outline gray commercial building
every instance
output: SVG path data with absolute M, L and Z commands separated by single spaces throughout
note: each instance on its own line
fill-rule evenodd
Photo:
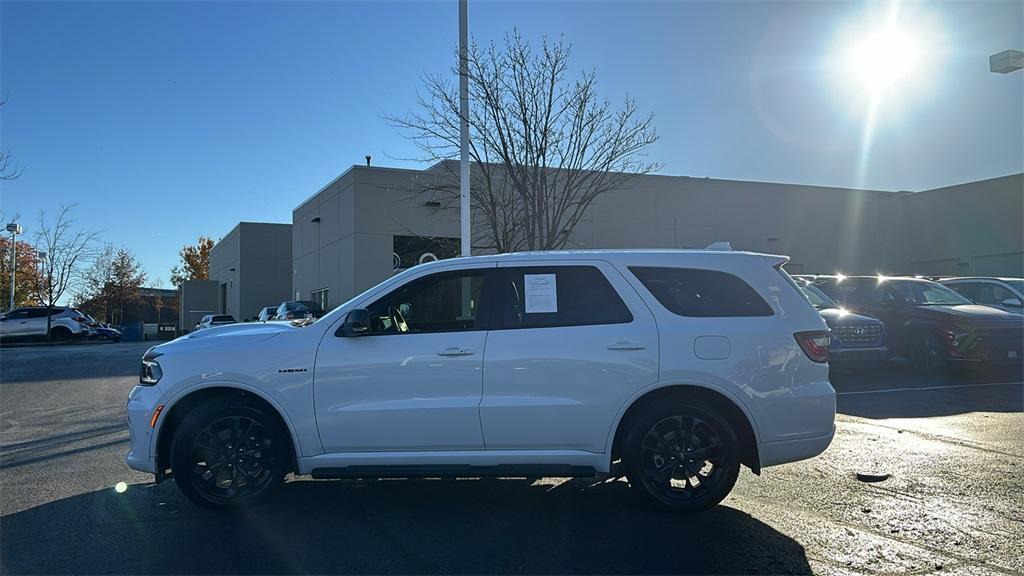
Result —
M 291 291 L 292 251 L 292 225 L 286 224 L 241 222 L 216 244 L 210 254 L 210 280 L 217 282 L 219 291 L 216 313 L 229 314 L 240 320 L 256 317 L 264 306 L 276 305 L 290 298 Z
M 869 273 L 943 275 L 994 274 L 1024 276 L 1024 173 L 920 192 L 896 192 L 660 175 L 637 176 L 628 188 L 603 194 L 592 204 L 570 236 L 567 248 L 701 248 L 718 241 L 728 241 L 737 249 L 790 255 L 791 273 Z M 302 299 L 320 299 L 328 309 L 414 263 L 427 251 L 441 258 L 458 252 L 458 214 L 439 205 L 430 189 L 452 171 L 450 166 L 436 165 L 425 170 L 354 166 L 293 210 L 292 241 L 292 293 Z

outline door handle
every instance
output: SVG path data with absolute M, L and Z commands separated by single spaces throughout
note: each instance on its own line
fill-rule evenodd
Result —
M 614 343 L 607 346 L 607 349 L 612 350 L 641 350 L 645 349 L 645 345 L 641 342 L 629 341 L 619 341 Z
M 442 356 L 463 356 L 474 355 L 474 349 L 455 347 L 450 347 L 445 349 L 444 349 L 437 352 L 437 355 Z

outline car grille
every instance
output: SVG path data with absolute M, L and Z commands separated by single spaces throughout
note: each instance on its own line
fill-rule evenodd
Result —
M 996 349 L 1021 350 L 1024 345 L 1024 326 L 1019 328 L 997 329 L 979 329 L 975 334 L 975 339 L 984 346 Z
M 862 347 L 873 346 L 881 344 L 882 334 L 883 330 L 881 325 L 844 325 L 833 328 L 832 333 L 841 343 L 844 347 Z

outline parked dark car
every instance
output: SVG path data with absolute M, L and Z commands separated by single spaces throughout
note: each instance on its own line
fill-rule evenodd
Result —
M 122 338 L 122 333 L 108 324 L 98 322 L 94 318 L 89 315 L 85 315 L 92 333 L 90 337 L 98 339 L 105 339 L 113 341 L 115 343 L 120 342 Z
M 266 322 L 270 320 L 275 320 L 278 306 L 266 306 L 262 308 L 257 317 L 256 320 L 260 322 Z
M 291 320 L 307 318 L 321 318 L 325 313 L 318 303 L 310 301 L 287 301 L 281 303 L 276 312 L 276 320 Z
M 991 307 L 973 304 L 961 295 L 942 285 L 925 279 L 856 276 L 842 279 L 827 279 L 816 282 L 817 286 L 848 310 L 877 317 L 885 326 L 888 345 L 893 352 L 910 358 L 916 367 L 924 371 L 938 371 L 950 364 L 994 365 L 1020 362 L 1024 352 L 1024 317 Z
M 882 322 L 876 318 L 851 312 L 843 308 L 816 286 L 804 280 L 796 280 L 801 290 L 825 321 L 830 329 L 830 345 L 827 359 L 832 366 L 850 366 L 855 364 L 884 362 L 890 355 L 885 339 L 885 330 Z

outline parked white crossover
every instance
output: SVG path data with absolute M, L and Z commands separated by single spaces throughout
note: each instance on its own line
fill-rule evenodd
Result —
M 64 340 L 75 337 L 87 337 L 91 332 L 87 316 L 75 308 L 61 307 L 50 308 L 40 306 L 16 308 L 0 316 L 0 338 L 38 338 L 47 336 L 47 329 L 54 340 Z M 47 318 L 49 312 L 50 318 L 49 324 Z
M 264 322 L 211 328 L 152 348 L 143 357 L 140 384 L 129 393 L 130 466 L 164 479 L 171 475 L 187 496 L 204 507 L 227 508 L 256 502 L 278 486 L 289 471 L 321 478 L 590 476 L 600 472 L 626 476 L 642 499 L 669 509 L 691 512 L 713 507 L 731 491 L 742 463 L 753 470 L 816 456 L 830 444 L 834 430 L 835 394 L 828 380 L 826 324 L 781 268 L 786 257 L 724 251 L 595 251 L 516 254 L 444 260 L 414 267 L 357 296 L 306 328 Z

